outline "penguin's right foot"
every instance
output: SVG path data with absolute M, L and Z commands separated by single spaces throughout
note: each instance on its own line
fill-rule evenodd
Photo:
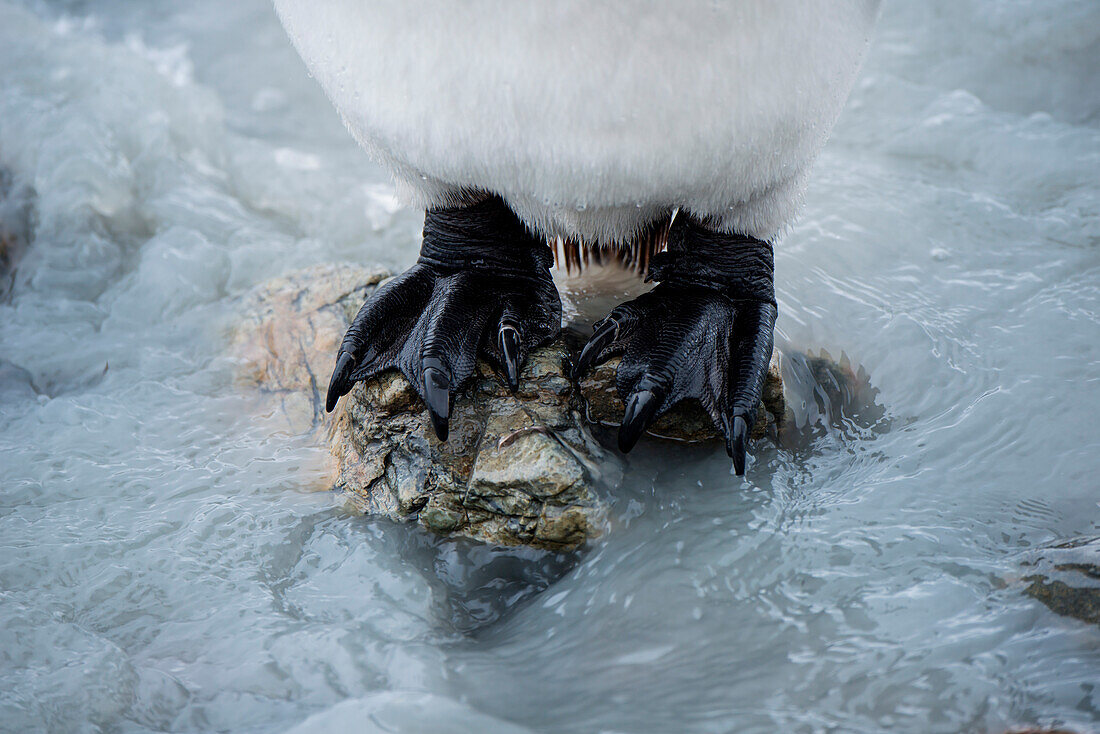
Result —
M 330 412 L 355 383 L 396 367 L 403 373 L 426 404 L 435 433 L 442 442 L 448 437 L 448 423 L 456 392 L 462 389 L 472 376 L 478 355 L 486 357 L 502 372 L 512 390 L 517 389 L 521 370 L 529 351 L 550 341 L 560 332 L 562 304 L 549 272 L 553 257 L 548 245 L 531 234 L 499 197 L 493 197 L 467 207 L 430 210 L 426 213 L 421 252 L 417 264 L 376 290 L 364 304 L 343 338 L 327 393 L 326 408 Z

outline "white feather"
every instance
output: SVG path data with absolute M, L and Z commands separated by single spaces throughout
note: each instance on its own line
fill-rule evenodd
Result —
M 440 206 L 468 199 L 472 192 L 497 192 L 531 226 L 545 234 L 608 244 L 629 241 L 641 227 L 677 207 L 710 219 L 717 227 L 770 240 L 789 223 L 799 206 L 809 167 L 839 113 L 857 71 L 877 9 L 878 0 L 682 0 L 677 2 L 582 0 L 274 0 L 279 15 L 297 49 L 360 143 L 392 172 L 405 199 L 422 206 Z

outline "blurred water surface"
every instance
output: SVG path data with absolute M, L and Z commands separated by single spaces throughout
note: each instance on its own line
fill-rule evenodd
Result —
M 287 730 L 643 732 L 996 731 L 1022 723 L 1100 728 L 1100 629 L 1057 616 L 1022 593 L 1022 560 L 1046 545 L 1100 534 L 1100 189 L 1100 7 L 1093 1 L 888 3 L 858 86 L 816 170 L 804 215 L 776 253 L 783 343 L 846 353 L 869 370 L 889 417 L 876 427 L 840 419 L 797 451 L 762 445 L 745 481 L 732 477 L 722 450 L 645 446 L 630 456 L 626 479 L 613 498 L 613 531 L 582 556 L 558 556 L 432 540 L 406 528 L 348 517 L 317 491 L 319 451 L 246 412 L 224 353 L 235 298 L 263 279 L 320 261 L 363 260 L 402 268 L 416 256 L 420 216 L 397 205 L 386 177 L 359 151 L 303 68 L 263 0 L 0 2 L 0 157 L 5 223 L 34 238 L 0 306 L 0 731 L 278 731 Z

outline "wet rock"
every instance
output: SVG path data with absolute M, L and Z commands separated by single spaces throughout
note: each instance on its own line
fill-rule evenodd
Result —
M 1061 615 L 1075 618 L 1084 622 L 1100 625 L 1100 588 L 1078 588 L 1057 580 L 1047 581 L 1037 577 L 1026 590 L 1027 594 L 1041 602 L 1054 612 Z
M 385 269 L 347 264 L 327 264 L 316 266 L 262 283 L 244 298 L 240 308 L 241 318 L 231 337 L 231 351 L 238 363 L 237 378 L 242 386 L 258 389 L 264 402 L 273 405 L 276 415 L 284 417 L 289 431 L 296 434 L 308 431 L 320 424 L 324 415 L 323 397 L 336 352 L 347 326 L 368 293 L 389 274 Z
M 479 364 L 472 384 L 454 406 L 447 443 L 438 442 L 418 397 L 402 376 L 394 373 L 357 385 L 343 401 L 327 433 L 338 467 L 334 486 L 361 513 L 417 521 L 432 532 L 461 535 L 496 544 L 532 546 L 553 549 L 573 548 L 600 534 L 607 513 L 596 487 L 617 482 L 620 471 L 618 460 L 594 441 L 573 404 L 572 386 L 562 375 L 565 347 L 559 344 L 534 351 L 521 379 L 519 392 L 512 396 L 485 362 Z
M 587 406 L 587 419 L 595 424 L 619 426 L 625 407 L 619 398 L 615 385 L 615 373 L 620 359 L 614 358 L 592 370 L 589 375 L 578 382 Z M 653 424 L 647 433 L 653 437 L 692 442 L 719 440 L 723 438 L 701 405 L 694 401 L 685 401 L 675 406 Z M 764 386 L 761 402 L 751 436 L 761 438 L 782 427 L 787 411 L 783 388 L 781 357 L 777 349 L 773 354 Z
M 5 296 L 11 288 L 13 276 L 19 261 L 26 250 L 33 236 L 35 216 L 35 194 L 33 188 L 26 184 L 19 183 L 12 171 L 0 166 L 0 297 Z
M 329 417 L 323 412 L 323 398 L 339 341 L 362 301 L 388 274 L 380 269 L 324 264 L 261 284 L 241 302 L 242 319 L 230 337 L 240 385 L 256 392 L 293 434 L 313 431 L 329 445 L 334 459 L 331 486 L 359 513 L 417 522 L 434 533 L 460 535 L 495 544 L 532 546 L 555 549 L 574 548 L 600 533 L 607 514 L 596 487 L 619 480 L 620 463 L 591 437 L 575 404 L 572 385 L 563 375 L 564 346 L 560 343 L 535 351 L 524 369 L 519 391 L 512 396 L 485 363 L 479 363 L 473 383 L 455 404 L 448 443 L 438 442 L 420 400 L 401 374 L 393 373 L 357 385 Z
M 241 304 L 242 319 L 231 337 L 241 385 L 255 391 L 294 434 L 312 431 L 329 446 L 333 459 L 331 485 L 355 512 L 417 523 L 438 534 L 463 536 L 498 545 L 524 545 L 557 550 L 574 548 L 601 534 L 608 514 L 600 490 L 615 485 L 621 476 L 621 458 L 592 437 L 591 424 L 617 425 L 624 409 L 614 390 L 614 362 L 600 367 L 577 388 L 565 376 L 570 355 L 579 348 L 566 337 L 529 355 L 516 395 L 510 393 L 487 363 L 479 363 L 472 383 L 455 402 L 447 443 L 438 442 L 419 398 L 401 374 L 390 373 L 356 385 L 329 417 L 323 412 L 323 400 L 339 341 L 362 301 L 388 274 L 378 268 L 324 264 L 259 285 Z M 718 435 L 698 404 L 679 407 L 654 426 L 653 435 L 687 441 L 714 440 Z M 755 433 L 761 436 L 783 419 L 785 408 L 777 355 L 765 388 L 765 404 Z
M 1030 583 L 1023 591 L 1059 615 L 1071 617 L 1090 624 L 1100 625 L 1100 539 L 1087 539 L 1064 543 L 1042 550 L 1030 564 L 1041 573 L 1030 574 L 1024 578 Z
M 823 423 L 850 430 L 855 427 L 880 431 L 888 431 L 891 424 L 885 408 L 878 399 L 879 391 L 872 384 L 867 373 L 861 365 L 853 365 L 847 354 L 842 352 L 838 361 L 823 348 L 817 355 L 812 352 L 794 352 L 789 354 L 784 365 L 784 382 L 782 388 L 786 395 L 805 395 L 807 404 L 801 406 L 788 402 L 788 417 L 799 423 L 811 422 L 808 403 L 813 403 L 812 411 Z

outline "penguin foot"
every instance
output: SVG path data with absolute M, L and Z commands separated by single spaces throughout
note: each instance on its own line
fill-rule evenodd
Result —
M 472 376 L 478 356 L 484 356 L 501 371 L 512 390 L 518 389 L 519 377 L 529 350 L 551 341 L 560 332 L 561 302 L 549 272 L 553 258 L 549 247 L 531 234 L 499 198 L 492 197 L 472 206 L 427 211 L 420 259 L 411 268 L 376 290 L 364 304 L 343 338 L 327 393 L 326 408 L 330 412 L 355 383 L 396 367 L 403 373 L 426 404 L 435 433 L 442 442 L 448 438 L 448 424 L 455 397 Z
M 772 351 L 774 322 L 778 313 L 774 299 L 772 250 L 768 243 L 745 236 L 713 233 L 689 218 L 679 216 L 670 231 L 668 251 L 655 256 L 648 280 L 659 281 L 654 290 L 617 307 L 594 327 L 593 334 L 574 366 L 574 378 L 615 355 L 623 355 L 616 376 L 616 388 L 626 407 L 618 435 L 619 449 L 627 453 L 651 424 L 675 404 L 690 397 L 698 400 L 722 433 L 737 475 L 744 475 L 747 449 Z

